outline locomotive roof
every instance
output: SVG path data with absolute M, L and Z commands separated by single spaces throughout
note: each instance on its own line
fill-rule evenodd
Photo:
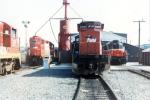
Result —
M 11 28 L 15 29 L 17 29 L 13 27 L 7 23 L 2 21 L 0 21 L 0 25 L 1 24 L 11 27 Z
M 145 49 L 141 52 L 150 52 L 150 48 L 146 48 L 148 49 Z
M 111 41 L 114 43 L 121 42 L 119 40 L 115 40 Z
M 102 23 L 98 21 L 84 21 L 79 24 L 81 25 L 101 25 Z
M 2 24 L 4 24 L 10 26 L 10 25 L 5 22 L 1 21 L 0 22 Z
M 124 44 L 118 40 L 113 40 L 106 43 L 107 45 L 110 44 L 116 43 L 120 43 Z
M 96 21 L 84 21 L 78 24 L 78 29 L 95 29 L 93 28 L 98 29 L 103 29 L 104 28 L 104 24 L 100 23 L 102 22 Z

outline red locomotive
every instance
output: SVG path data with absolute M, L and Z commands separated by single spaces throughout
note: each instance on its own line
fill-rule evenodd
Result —
M 86 22 L 82 22 L 79 24 L 78 25 L 79 36 L 77 36 L 76 35 L 75 40 L 72 45 L 72 52 L 73 58 L 72 56 L 73 63 L 73 67 L 72 71 L 77 74 L 82 75 L 86 75 L 99 74 L 97 75 L 101 74 L 101 72 L 110 67 L 109 65 L 108 56 L 106 55 L 102 55 L 101 35 L 101 33 L 102 29 L 103 31 L 104 24 L 103 24 L 99 22 L 93 21 L 84 21 Z
M 17 34 L 17 30 L 8 24 L 4 22 L 1 22 L 0 20 L 0 74 L 5 75 L 3 74 L 10 73 L 13 71 L 15 70 L 13 69 L 19 69 L 21 64 L 20 62 L 21 60 L 20 46 L 20 41 Z
M 43 65 L 43 58 L 47 58 L 51 55 L 52 57 L 54 54 L 54 46 L 51 42 L 43 40 L 41 37 L 37 36 L 34 36 L 30 38 L 30 46 L 27 59 L 30 66 L 31 65 Z
M 112 64 L 125 64 L 127 61 L 127 52 L 126 52 L 124 47 L 123 44 L 124 43 L 122 43 L 117 40 L 113 40 L 113 41 L 106 43 L 106 45 L 104 45 L 104 48 L 103 53 L 106 55 L 110 56 L 111 60 L 110 59 L 111 63 Z

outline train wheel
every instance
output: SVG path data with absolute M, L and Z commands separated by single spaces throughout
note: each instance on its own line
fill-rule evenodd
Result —
M 10 70 L 11 71 L 6 71 L 7 74 L 11 74 L 12 71 Z
M 20 69 L 21 66 L 20 63 L 19 59 L 15 59 L 15 64 L 14 69 L 16 70 Z
M 34 66 L 38 66 L 39 64 L 39 58 L 38 57 L 34 57 L 33 60 L 33 64 Z
M 105 68 L 105 64 L 100 64 L 98 68 L 98 75 L 102 75 L 102 71 L 103 72 Z
M 41 61 L 40 65 L 43 66 L 43 59 L 41 57 Z
M 10 73 L 14 72 L 15 63 L 15 59 L 13 62 L 11 62 L 10 66 L 9 64 L 10 70 L 6 72 L 8 73 L 6 74 L 12 74 Z
M 101 68 L 100 67 L 102 66 L 99 66 L 98 69 L 98 75 L 101 75 Z
M 11 73 L 15 73 L 15 68 L 14 70 L 15 66 L 14 64 L 12 65 L 12 69 Z
M 99 63 L 97 63 L 97 74 L 100 75 L 101 75 L 101 67 Z
M 28 60 L 28 65 L 31 66 L 33 65 L 33 62 L 32 57 L 29 57 Z
M 0 74 L 2 74 L 2 63 L 0 61 Z
M 37 62 L 38 63 L 36 64 L 41 66 L 41 62 L 42 62 L 40 57 L 39 57 Z
M 6 69 L 4 65 L 2 68 L 2 75 L 6 75 Z

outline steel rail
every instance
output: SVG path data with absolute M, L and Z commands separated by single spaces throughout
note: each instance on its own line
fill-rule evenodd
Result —
M 72 100 L 117 100 L 117 98 L 113 91 L 112 90 L 109 86 L 103 79 L 104 78 L 97 76 L 99 77 L 85 78 L 80 78 L 80 82 L 79 80 L 76 91 Z
M 107 93 L 110 99 L 111 100 L 118 100 L 117 97 L 110 86 L 108 84 L 101 76 L 99 76 L 99 80 L 102 84 L 107 91 L 108 89 Z
M 137 70 L 129 69 L 128 71 L 142 76 L 146 78 L 150 79 L 150 72 L 143 70 Z
M 76 89 L 73 97 L 72 100 L 76 100 L 80 89 L 81 78 L 78 79 L 77 88 Z

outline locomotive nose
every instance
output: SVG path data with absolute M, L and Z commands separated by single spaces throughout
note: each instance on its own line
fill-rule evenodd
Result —
M 115 50 L 111 52 L 111 55 L 116 56 L 124 56 L 124 51 L 120 50 Z

